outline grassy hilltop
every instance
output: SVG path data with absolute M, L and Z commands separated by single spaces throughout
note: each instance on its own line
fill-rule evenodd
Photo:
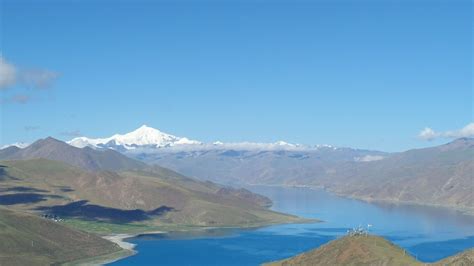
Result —
M 427 263 L 423 263 L 418 261 L 401 248 L 381 237 L 371 235 L 365 236 L 347 236 L 330 242 L 320 247 L 284 260 L 269 263 L 265 266 L 324 266 L 328 265 L 351 266 L 361 265 L 378 266 L 417 266 L 428 265 Z M 474 265 L 474 250 L 469 250 L 430 265 L 445 266 L 465 266 Z

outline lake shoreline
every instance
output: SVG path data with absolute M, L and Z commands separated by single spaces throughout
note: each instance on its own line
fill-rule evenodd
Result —
M 277 185 L 255 184 L 245 184 L 246 187 L 264 187 L 297 188 L 304 188 L 314 190 L 322 190 L 339 197 L 358 200 L 369 203 L 388 203 L 388 204 L 413 206 L 430 207 L 441 208 L 456 211 L 469 216 L 474 216 L 474 209 L 470 208 L 463 207 L 459 207 L 455 205 L 445 205 L 429 203 L 425 203 L 412 201 L 403 201 L 391 199 L 378 199 L 361 196 L 357 196 L 338 192 L 330 190 L 322 186 L 298 185 Z
M 138 254 L 138 250 L 135 250 L 136 244 L 130 243 L 125 240 L 144 235 L 154 235 L 171 233 L 168 231 L 144 231 L 142 232 L 130 234 L 123 233 L 111 234 L 106 235 L 101 237 L 116 244 L 121 248 L 123 252 L 117 256 L 113 255 L 117 253 L 109 254 L 113 256 L 111 257 L 107 255 L 100 256 L 95 259 L 90 259 L 90 261 L 95 261 L 93 262 L 102 265 L 109 264 L 126 258 Z M 292 224 L 302 224 L 319 223 L 324 221 L 317 219 L 311 219 L 299 217 L 299 219 L 295 222 L 277 223 L 257 224 L 249 226 L 239 226 L 205 227 L 197 227 L 184 230 L 178 230 L 179 232 L 183 232 L 202 231 L 216 229 L 231 229 L 242 230 L 246 229 L 251 230 L 256 230 L 263 227 L 271 226 L 275 225 Z
M 126 241 L 128 239 L 139 236 L 145 234 L 163 234 L 168 233 L 165 231 L 150 231 L 133 234 L 128 234 L 122 233 L 112 234 L 101 236 L 104 239 L 114 243 L 122 249 L 120 251 L 91 258 L 87 258 L 76 261 L 72 263 L 72 265 L 93 264 L 100 265 L 104 265 L 112 263 L 134 255 L 138 254 L 138 250 L 135 250 L 136 244 L 131 243 Z
M 262 262 L 280 260 L 283 248 L 289 257 L 317 247 L 325 242 L 343 234 L 352 226 L 369 223 L 376 225 L 374 233 L 388 237 L 393 237 L 392 241 L 410 251 L 426 263 L 438 261 L 473 247 L 471 242 L 465 238 L 474 234 L 474 227 L 471 231 L 473 221 L 470 217 L 446 208 L 433 208 L 423 209 L 404 207 L 400 204 L 398 206 L 371 204 L 365 201 L 348 197 L 341 197 L 321 188 L 291 189 L 266 188 L 262 186 L 260 193 L 257 187 L 253 188 L 261 194 L 270 197 L 275 204 L 271 209 L 302 217 L 315 217 L 325 221 L 323 225 L 306 225 L 310 221 L 300 222 L 303 225 L 276 227 L 271 224 L 245 226 L 182 228 L 182 230 L 174 230 L 170 228 L 162 228 L 170 235 L 154 237 L 144 237 L 144 243 L 139 239 L 128 239 L 124 236 L 116 236 L 122 241 L 140 243 L 134 248 L 140 252 L 135 258 L 125 258 L 111 264 L 124 265 L 132 263 L 153 261 L 156 256 L 162 257 L 167 255 L 167 261 L 172 265 L 182 265 L 191 261 L 206 264 L 209 260 L 198 255 L 211 250 L 217 254 L 215 260 L 225 264 L 223 258 L 227 256 L 236 256 L 235 252 L 246 251 L 241 253 L 242 260 L 249 265 L 258 265 Z M 243 231 L 229 232 L 229 237 L 225 236 L 226 232 L 213 231 L 220 228 L 237 229 L 244 229 Z M 426 226 L 426 221 L 436 233 L 429 232 L 424 235 L 419 235 Z M 446 228 L 466 228 L 459 232 L 446 233 Z M 438 219 L 446 215 L 454 215 L 463 219 Z M 410 224 L 403 228 L 403 222 L 407 221 L 407 217 L 415 218 Z M 183 257 L 178 253 L 173 253 L 177 248 L 188 255 Z M 162 242 L 161 239 L 172 239 L 178 241 Z M 449 249 L 444 250 L 438 246 L 449 246 Z M 408 232 L 394 232 L 402 228 Z M 383 217 L 381 221 L 370 217 Z M 257 229 L 264 228 L 255 232 L 246 229 Z M 398 221 L 402 222 L 401 227 L 397 225 Z M 212 232 L 203 232 L 209 228 Z M 199 234 L 202 229 L 204 237 Z M 256 253 L 246 252 L 247 249 Z M 437 252 L 432 253 L 431 248 Z

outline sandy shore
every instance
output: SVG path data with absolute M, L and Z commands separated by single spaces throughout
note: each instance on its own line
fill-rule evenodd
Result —
M 130 243 L 123 240 L 133 237 L 136 235 L 124 234 L 115 234 L 113 235 L 104 236 L 103 238 L 110 241 L 115 243 L 121 247 L 123 249 L 127 250 L 134 251 L 135 244 Z
M 132 243 L 126 242 L 125 239 L 131 238 L 143 234 L 162 234 L 167 232 L 159 231 L 154 231 L 150 232 L 145 232 L 137 234 L 115 234 L 103 236 L 101 237 L 103 238 L 117 244 L 119 246 L 124 250 L 110 256 L 106 256 L 102 258 L 97 258 L 96 264 L 102 265 L 114 262 L 123 259 L 123 258 L 135 255 L 138 252 L 134 249 L 136 245 Z M 89 264 L 84 264 L 87 265 Z
M 134 251 L 135 244 L 131 243 L 125 241 L 125 239 L 134 237 L 143 234 L 162 234 L 167 232 L 159 231 L 153 231 L 151 232 L 145 232 L 137 234 L 115 234 L 104 236 L 102 237 L 105 239 L 115 243 L 121 247 L 123 249 L 127 250 Z

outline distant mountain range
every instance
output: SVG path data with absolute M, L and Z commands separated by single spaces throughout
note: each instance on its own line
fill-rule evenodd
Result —
M 332 148 L 328 145 L 306 146 L 279 141 L 274 143 L 257 143 L 253 142 L 225 143 L 218 141 L 211 143 L 206 143 L 165 133 L 157 129 L 144 125 L 129 133 L 123 134 L 116 134 L 110 137 L 102 138 L 96 138 L 78 137 L 66 142 L 70 145 L 81 148 L 86 147 L 99 148 L 108 148 L 120 151 L 125 151 L 138 150 L 135 152 L 142 152 L 152 153 L 154 149 L 175 151 L 182 150 L 194 151 L 199 150 L 213 150 L 217 149 L 222 150 L 228 149 L 245 150 L 300 150 L 324 148 Z
M 300 177 L 309 178 L 322 171 L 327 164 L 333 164 L 343 162 L 364 162 L 380 160 L 389 154 L 383 152 L 337 147 L 329 145 L 321 145 L 307 146 L 280 141 L 273 143 L 242 142 L 238 143 L 223 143 L 218 141 L 211 143 L 205 143 L 174 136 L 144 125 L 133 132 L 122 135 L 117 134 L 111 137 L 95 139 L 80 137 L 67 142 L 75 147 L 90 147 L 96 149 L 112 149 L 120 152 L 128 156 L 150 164 L 157 164 L 196 178 L 227 184 L 284 184 L 287 179 Z
M 293 178 L 286 180 L 286 184 L 297 185 L 305 185 L 323 187 L 330 191 L 343 195 L 368 200 L 380 200 L 392 202 L 418 203 L 451 207 L 474 213 L 474 139 L 468 138 L 462 138 L 443 145 L 429 148 L 409 150 L 405 152 L 393 154 L 382 160 L 364 163 L 352 162 L 343 163 L 331 167 L 327 167 L 325 173 L 308 180 Z
M 81 167 L 88 165 L 87 170 L 99 167 L 86 159 L 93 157 L 94 151 L 106 150 L 114 156 L 116 162 L 107 169 L 119 169 L 123 167 L 141 167 L 137 161 L 130 162 L 125 156 L 120 156 L 119 152 L 130 158 L 137 159 L 150 165 L 159 165 L 189 176 L 228 185 L 279 185 L 321 187 L 338 194 L 368 200 L 429 204 L 453 207 L 474 212 L 474 176 L 474 140 L 469 138 L 459 139 L 447 144 L 430 148 L 410 150 L 405 152 L 395 153 L 320 145 L 306 146 L 284 142 L 270 143 L 225 143 L 219 142 L 205 143 L 174 136 L 146 126 L 143 126 L 133 132 L 122 135 L 117 134 L 109 138 L 95 139 L 82 137 L 71 140 L 69 144 L 86 148 L 82 149 L 70 147 L 72 151 L 82 155 L 83 160 L 77 160 L 77 155 L 71 156 L 72 164 Z M 35 144 L 25 148 L 9 147 L 0 151 L 0 159 L 30 157 Z M 68 152 L 63 156 L 59 154 L 52 159 L 68 162 Z

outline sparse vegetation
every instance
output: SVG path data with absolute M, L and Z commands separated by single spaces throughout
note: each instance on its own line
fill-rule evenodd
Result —
M 380 266 L 384 265 L 397 266 L 420 266 L 429 264 L 420 262 L 411 256 L 408 252 L 385 239 L 381 237 L 370 235 L 354 235 L 344 237 L 330 242 L 318 248 L 284 260 L 264 264 L 267 266 L 312 266 L 341 265 L 353 266 L 357 265 Z M 463 266 L 474 265 L 474 250 L 470 250 L 429 265 L 458 266 Z
M 46 265 L 70 262 L 87 257 L 92 257 L 121 252 L 121 248 L 115 244 L 92 234 L 73 229 L 58 223 L 26 213 L 0 208 L 0 265 Z

